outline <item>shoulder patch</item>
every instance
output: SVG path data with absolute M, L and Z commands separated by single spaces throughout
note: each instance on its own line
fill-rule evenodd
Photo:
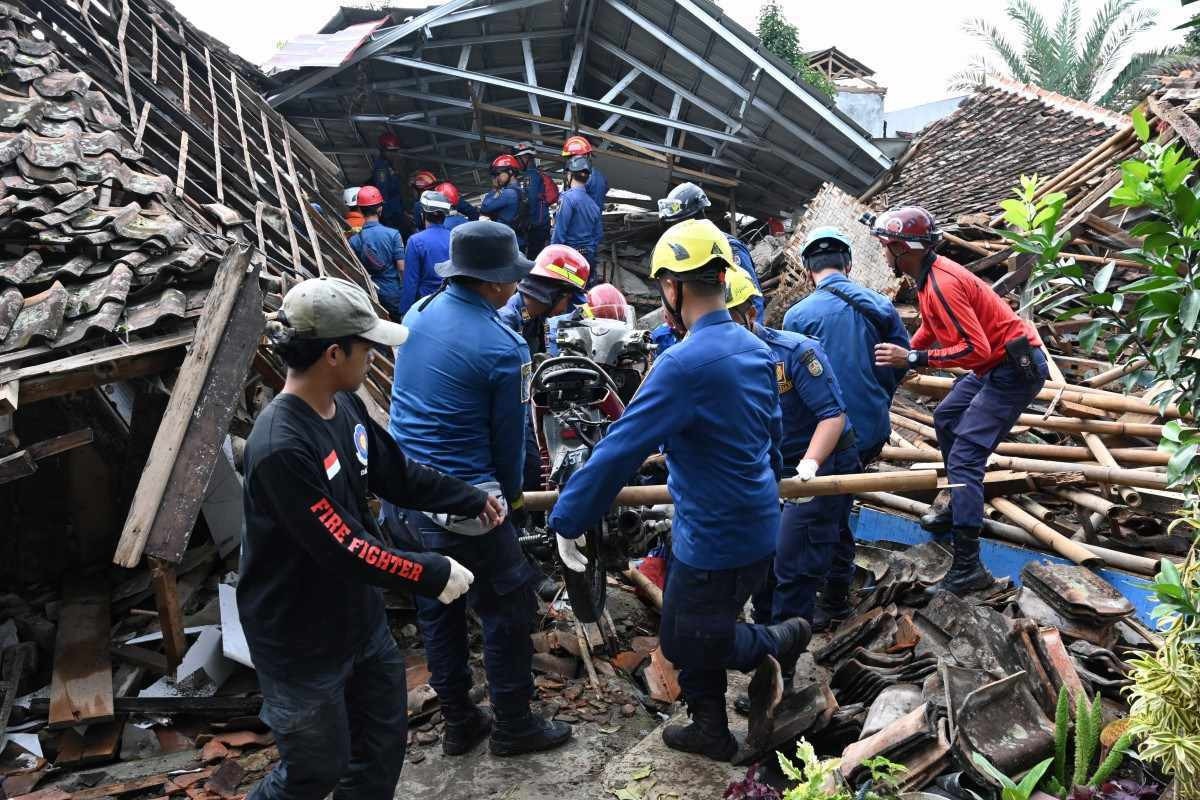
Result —
M 806 367 L 810 375 L 815 378 L 822 376 L 824 371 L 823 366 L 814 349 L 808 349 L 803 356 Z
M 780 361 L 775 363 L 775 372 L 778 390 L 781 395 L 791 390 L 794 384 L 787 373 L 785 363 Z

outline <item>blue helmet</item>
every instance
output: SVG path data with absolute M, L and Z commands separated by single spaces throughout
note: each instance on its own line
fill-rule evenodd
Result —
M 837 226 L 821 226 L 810 231 L 804 242 L 801 252 L 801 256 L 808 256 L 822 253 L 839 252 L 849 253 L 851 249 L 851 241 Z

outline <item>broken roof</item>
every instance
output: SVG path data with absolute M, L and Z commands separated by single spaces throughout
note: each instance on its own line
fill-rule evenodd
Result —
M 941 223 L 951 222 L 968 213 L 994 213 L 998 202 L 1008 196 L 1022 174 L 1055 175 L 1112 134 L 1125 120 L 1123 116 L 1083 102 L 1034 87 L 1002 79 L 990 79 L 988 84 L 967 99 L 954 113 L 928 126 L 896 165 L 899 175 L 884 188 L 881 198 L 887 206 L 918 205 L 928 209 Z
M 598 162 L 613 186 L 656 198 L 681 179 L 703 183 L 720 205 L 735 203 L 738 211 L 776 215 L 800 206 L 827 180 L 857 195 L 891 163 L 862 130 L 827 99 L 799 81 L 794 70 L 764 50 L 758 40 L 707 0 L 575 0 L 565 3 L 525 0 L 486 4 L 473 0 L 451 0 L 425 10 L 391 10 L 391 21 L 339 67 L 313 68 L 277 76 L 286 86 L 270 98 L 299 130 L 337 161 L 351 182 L 367 179 L 379 135 L 390 128 L 401 137 L 409 169 L 430 168 L 470 189 L 486 189 L 489 159 L 524 138 L 539 141 L 544 167 L 558 160 L 560 140 L 572 133 L 583 133 L 599 146 Z M 325 29 L 325 33 L 376 19 L 379 12 L 344 8 Z

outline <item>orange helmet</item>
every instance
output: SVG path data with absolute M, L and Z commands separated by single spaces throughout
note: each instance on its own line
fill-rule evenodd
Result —
M 543 249 L 538 255 L 529 275 L 569 283 L 572 289 L 582 291 L 587 283 L 591 268 L 585 257 L 573 248 L 560 244 L 551 244 Z
M 510 170 L 514 172 L 519 172 L 522 168 L 521 164 L 513 155 L 507 154 L 503 154 L 496 157 L 491 163 L 491 172 L 495 173 L 502 170 Z
M 412 174 L 410 181 L 411 186 L 419 191 L 424 191 L 433 188 L 438 182 L 436 176 L 431 172 L 427 170 L 420 170 Z
M 587 294 L 587 304 L 593 317 L 598 318 L 632 322 L 630 308 L 622 292 L 613 285 L 608 283 L 595 285 Z
M 447 182 L 442 182 L 435 187 L 434 191 L 442 194 L 450 203 L 452 207 L 457 206 L 460 201 L 460 194 L 458 189 L 453 183 Z
M 588 140 L 581 136 L 575 135 L 566 139 L 563 145 L 562 154 L 564 158 L 572 156 L 588 156 L 593 152 L 593 148 Z

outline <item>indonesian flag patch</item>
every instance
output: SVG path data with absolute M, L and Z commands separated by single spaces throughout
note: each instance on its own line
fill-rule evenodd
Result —
M 328 480 L 332 480 L 340 471 L 341 467 L 336 450 L 332 450 L 324 459 L 324 465 Z

